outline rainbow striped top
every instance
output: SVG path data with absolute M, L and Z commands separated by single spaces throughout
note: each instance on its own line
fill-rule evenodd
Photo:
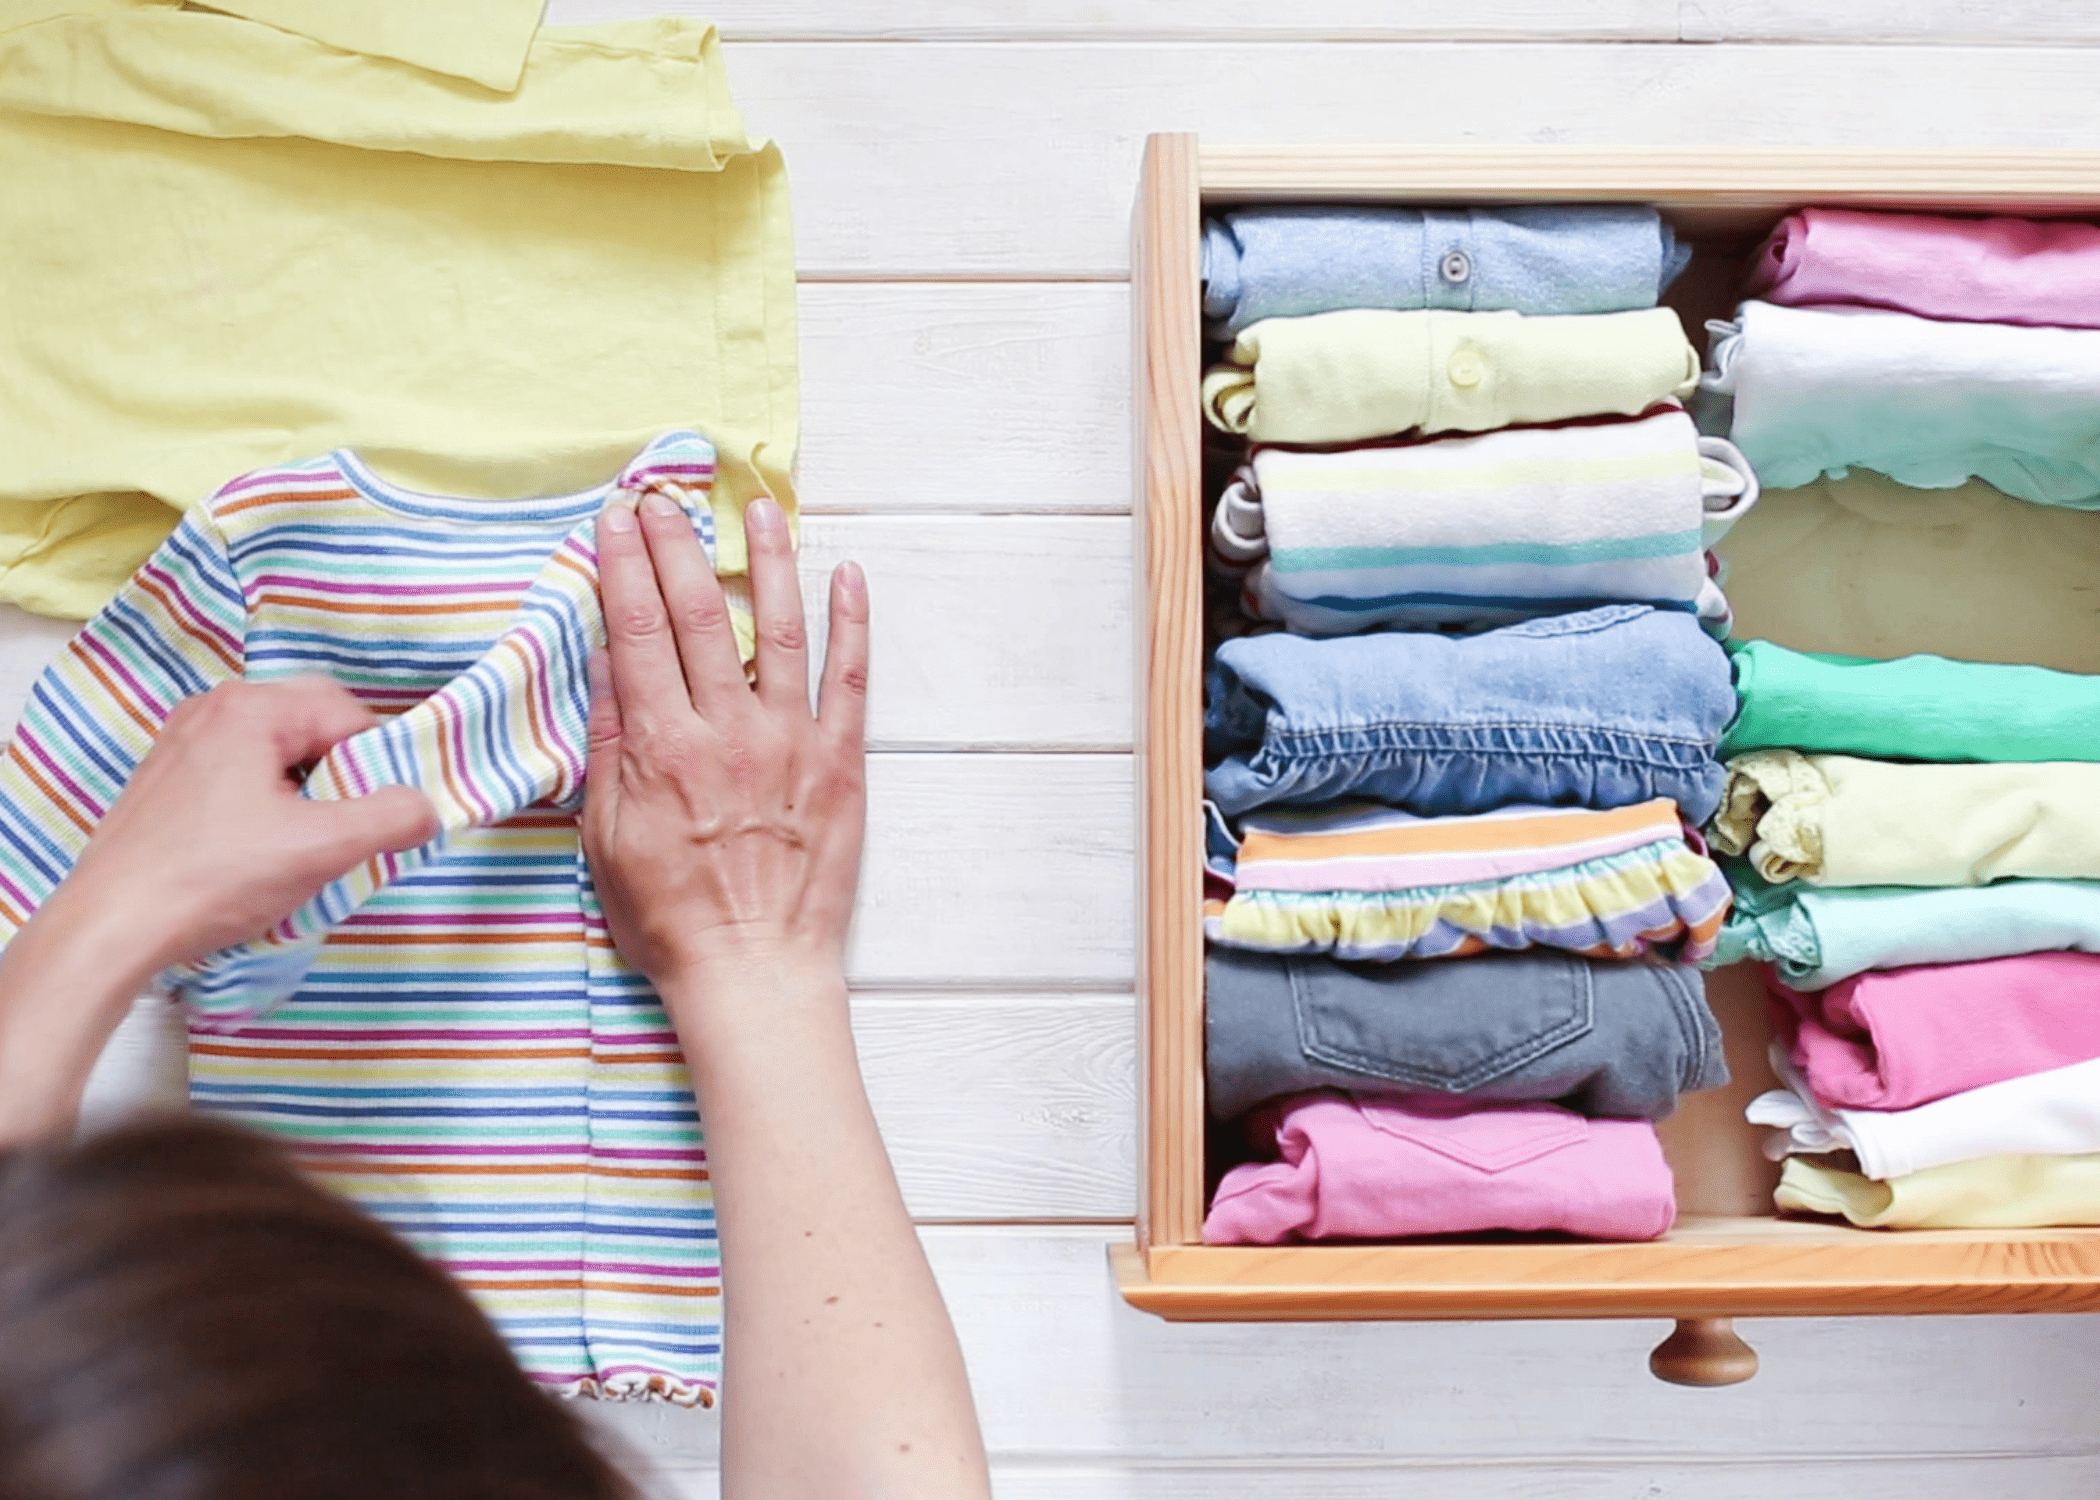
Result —
M 1659 799 L 1608 811 L 1518 805 L 1470 816 L 1422 817 L 1376 803 L 1344 802 L 1313 809 L 1267 809 L 1242 817 L 1238 838 L 1212 813 L 1206 931 L 1219 944 L 1272 952 L 1320 952 L 1351 960 L 1434 958 L 1544 945 L 1598 957 L 1634 958 L 1657 950 L 1688 963 L 1711 953 L 1730 904 L 1730 891 L 1718 867 L 1692 843 L 1673 801 Z
M 192 1102 L 285 1139 L 305 1166 L 446 1266 L 481 1303 L 535 1379 L 560 1392 L 709 1403 L 720 1366 L 719 1261 L 706 1159 L 683 1058 L 656 996 L 614 951 L 577 838 L 574 775 L 559 771 L 580 732 L 577 639 L 596 626 L 590 520 L 617 484 L 707 494 L 715 455 L 703 438 L 681 431 L 657 439 L 611 481 L 579 494 L 523 501 L 457 500 L 398 489 L 346 452 L 241 477 L 192 514 L 41 677 L 0 765 L 0 936 L 11 935 L 63 877 L 176 703 L 223 680 L 327 672 L 390 722 L 341 746 L 312 792 L 351 790 L 376 767 L 436 789 L 445 830 L 438 844 L 354 876 L 258 945 L 216 957 L 178 981 L 196 1004 L 189 1046 Z

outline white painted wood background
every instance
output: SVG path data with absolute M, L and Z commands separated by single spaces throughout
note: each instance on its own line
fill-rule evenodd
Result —
M 1695 1393 L 1655 1383 L 1644 1364 L 1663 1323 L 1187 1327 L 1132 1313 L 1114 1296 L 1103 1255 L 1133 1212 L 1134 1115 L 1127 226 L 1143 135 L 1189 128 L 1221 141 L 1527 141 L 2100 147 L 2100 5 L 2083 0 L 1054 0 L 676 0 L 723 26 L 733 82 L 752 126 L 783 143 L 794 185 L 803 295 L 806 547 L 812 576 L 844 554 L 867 564 L 876 603 L 873 800 L 864 899 L 851 960 L 863 1057 L 886 1134 L 965 1342 L 1004 1500 L 1460 1495 L 1495 1500 L 1963 1500 L 1978 1494 L 2038 1500 L 2100 1494 L 2100 1321 L 2067 1317 L 1746 1321 L 1765 1368 L 1747 1387 Z M 672 1495 L 712 1496 L 715 1422 L 708 1414 L 632 1407 L 603 1415 Z M 0 701 L 12 708 L 61 631 L 15 616 L 0 639 Z M 550 21 L 575 21 L 660 10 L 651 0 L 549 0 Z

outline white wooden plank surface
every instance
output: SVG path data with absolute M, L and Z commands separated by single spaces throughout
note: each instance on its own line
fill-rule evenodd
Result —
M 823 649 L 825 581 L 837 561 L 854 557 L 868 573 L 871 606 L 870 743 L 878 749 L 963 750 L 977 749 L 1127 750 L 1132 742 L 1130 523 L 1127 517 L 824 516 L 804 522 L 803 572 L 816 652 Z
M 799 492 L 806 511 L 1127 512 L 1130 465 L 1128 286 L 1121 284 L 805 284 L 800 297 L 805 437 L 800 451 Z
M 855 928 L 848 955 L 848 979 L 863 988 L 1092 986 L 1126 991 L 1133 981 L 1134 809 L 1131 761 L 1127 755 L 878 755 L 869 767 L 869 831 Z M 947 1086 L 936 1074 L 926 1086 Z
M 749 119 L 778 138 L 792 163 L 802 273 L 817 276 L 1116 276 L 1128 273 L 1127 235 L 1138 156 L 1146 131 L 1194 129 L 1217 141 L 1630 142 L 1987 147 L 2094 144 L 2100 137 L 2091 101 L 2100 91 L 2100 48 L 1397 44 L 912 44 L 746 43 L 730 54 L 730 69 Z
M 1362 40 L 1899 42 L 1917 44 L 2089 43 L 2100 36 L 2100 18 L 2084 0 L 1702 0 L 1478 0 L 1457 6 L 1446 0 L 1328 0 L 1285 6 L 1266 0 L 1215 0 L 1199 6 L 1170 0 L 906 0 L 869 8 L 843 6 L 835 0 L 672 0 L 659 9 L 713 20 L 728 40 L 984 40 L 1011 43 L 1088 39 L 1244 42 Z M 603 13 L 605 8 L 578 0 L 550 0 L 548 18 L 562 21 Z
M 860 994 L 853 1005 L 862 1072 L 910 1209 L 918 1219 L 1126 1220 L 1135 1212 L 1137 1016 L 1133 996 L 1084 994 L 1008 997 L 980 995 L 898 996 Z
M 2085 1476 L 2100 1445 L 2091 1418 L 2091 1322 L 2067 1317 L 1744 1321 L 1740 1328 L 1763 1357 L 1764 1371 L 1747 1385 L 1704 1392 L 1662 1385 L 1646 1373 L 1646 1353 L 1668 1330 L 1662 1322 L 1174 1325 L 1131 1310 L 1113 1295 L 1104 1255 L 1109 1229 L 951 1226 L 921 1232 L 962 1335 L 991 1451 L 1017 1464 L 1116 1461 L 1126 1464 L 1310 1463 L 1390 1466 L 1389 1494 L 1438 1494 L 1469 1463 L 1544 1466 L 1572 1459 L 1619 1486 L 1589 1492 L 1642 1497 L 1641 1466 L 1781 1460 L 1840 1467 L 1855 1484 L 1873 1482 L 1872 1458 L 2019 1455 L 2079 1460 Z M 603 1413 L 611 1428 L 658 1465 L 703 1471 L 714 1462 L 717 1427 L 709 1414 L 632 1408 Z M 1905 1498 L 2020 1493 L 1997 1484 L 1988 1465 L 1956 1465 L 1944 1474 L 1913 1468 L 1922 1485 Z

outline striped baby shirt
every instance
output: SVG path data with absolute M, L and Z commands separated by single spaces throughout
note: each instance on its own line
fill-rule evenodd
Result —
M 1224 490 L 1212 518 L 1209 550 L 1221 571 L 1244 574 L 1243 606 L 1249 614 L 1312 635 L 1346 634 L 1375 627 L 1480 626 L 1627 602 L 1696 613 L 1717 636 L 1727 631 L 1728 602 L 1709 574 L 1705 551 L 1757 501 L 1757 480 L 1730 443 L 1698 434 L 1688 414 L 1672 403 L 1630 420 L 1588 420 L 1426 440 L 1406 439 L 1326 453 L 1259 447 Z
M 1659 799 L 1607 811 L 1518 805 L 1474 816 L 1422 817 L 1376 803 L 1344 802 L 1309 810 L 1268 809 L 1242 817 L 1237 838 L 1214 812 L 1210 820 L 1206 930 L 1214 943 L 1275 953 L 1326 953 L 1348 961 L 1450 957 L 1491 949 L 1556 948 L 1590 956 L 1626 958 L 1654 953 L 1691 963 L 1711 953 L 1729 907 L 1730 891 L 1718 867 L 1691 840 L 1672 801 Z
M 191 1101 L 282 1139 L 315 1177 L 350 1196 L 455 1275 L 493 1319 L 534 1379 L 558 1392 L 710 1403 L 720 1365 L 719 1257 L 701 1128 L 675 1036 L 653 991 L 614 951 L 578 837 L 587 651 L 601 637 L 592 520 L 615 488 L 659 488 L 685 500 L 709 549 L 713 449 L 691 431 L 659 437 L 608 483 L 577 494 L 521 501 L 453 500 L 388 484 L 348 451 L 239 478 L 190 515 L 40 679 L 0 765 L 0 935 L 11 935 L 64 876 L 176 703 L 223 680 L 323 672 L 346 684 L 385 721 L 333 750 L 309 780 L 308 795 L 346 795 L 395 780 L 423 786 L 439 809 L 442 833 L 431 845 L 353 871 L 263 939 L 169 977 L 191 1004 Z

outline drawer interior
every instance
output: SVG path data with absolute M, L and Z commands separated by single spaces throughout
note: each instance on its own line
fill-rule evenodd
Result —
M 1710 973 L 1707 996 L 1726 1037 L 1731 1084 L 1685 1097 L 1659 1130 L 1677 1180 L 1679 1226 L 1654 1245 L 1601 1245 L 1501 1237 L 1370 1246 L 1201 1247 L 1200 1219 L 1231 1138 L 1207 1130 L 1201 1103 L 1201 946 L 1195 883 L 1178 862 L 1200 863 L 1193 819 L 1177 803 L 1200 785 L 1201 660 L 1214 643 L 1188 593 L 1204 594 L 1201 531 L 1234 452 L 1197 420 L 1195 377 L 1218 350 L 1203 340 L 1193 304 L 1195 224 L 1208 209 L 1255 202 L 1646 202 L 1659 206 L 1695 255 L 1666 297 L 1703 353 L 1706 319 L 1731 315 L 1748 258 L 1781 215 L 1806 204 L 1907 206 L 1954 213 L 2016 212 L 2100 219 L 2100 160 L 2087 153 L 2044 153 L 2009 161 L 1954 153 L 1905 153 L 1897 163 L 1841 153 L 1708 153 L 1198 148 L 1187 136 L 1154 139 L 1137 232 L 1142 527 L 1140 618 L 1148 623 L 1141 705 L 1148 1177 L 1139 1248 L 1120 1267 L 1130 1300 L 1174 1317 L 1543 1316 L 1667 1313 L 1989 1310 L 2100 1305 L 2100 1229 L 1888 1233 L 1776 1217 L 1770 1194 L 1779 1174 L 1742 1107 L 1774 1082 L 1765 1055 L 1770 1036 L 1758 974 L 1745 965 Z M 2027 504 L 1975 482 L 1956 491 L 1917 491 L 1858 470 L 1849 478 L 1767 493 L 1721 544 L 1737 635 L 1805 649 L 1890 657 L 1918 651 L 2100 673 L 2100 514 Z

